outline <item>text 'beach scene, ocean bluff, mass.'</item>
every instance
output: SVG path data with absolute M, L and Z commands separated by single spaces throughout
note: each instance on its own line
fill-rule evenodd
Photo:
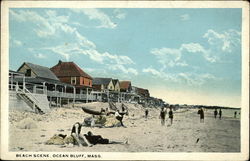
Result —
M 241 152 L 241 85 L 242 78 L 241 63 L 242 10 L 237 8 L 89 8 L 9 8 L 9 15 L 9 141 L 9 151 L 16 152 L 237 152 Z

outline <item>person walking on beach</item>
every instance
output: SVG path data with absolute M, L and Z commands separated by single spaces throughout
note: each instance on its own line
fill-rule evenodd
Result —
M 220 107 L 219 114 L 219 119 L 221 119 L 222 115 L 222 111 Z
M 214 118 L 216 119 L 218 113 L 217 109 L 215 109 L 214 114 Z
M 145 111 L 145 118 L 147 119 L 149 111 L 148 112 L 148 108 L 146 108 Z
M 161 108 L 160 115 L 161 120 L 161 124 L 162 126 L 165 125 L 165 118 L 166 112 L 165 114 L 164 108 Z
M 198 110 L 198 114 L 200 115 L 200 122 L 203 122 L 204 124 L 204 112 L 203 108 L 202 108 Z
M 236 118 L 237 112 L 236 110 L 234 113 L 234 118 Z
M 172 107 L 170 105 L 169 117 L 171 122 L 171 126 L 173 122 L 173 114 Z

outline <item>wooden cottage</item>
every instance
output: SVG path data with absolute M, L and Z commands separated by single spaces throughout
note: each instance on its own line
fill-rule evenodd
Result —
M 58 77 L 61 82 L 68 83 L 76 87 L 76 93 L 80 93 L 80 94 L 88 92 L 89 94 L 88 89 L 91 88 L 92 88 L 92 82 L 93 78 L 85 72 L 78 66 L 73 62 L 65 62 L 59 61 L 58 64 L 49 69 Z
M 94 78 L 93 81 L 93 87 L 96 91 L 100 91 L 103 92 L 108 90 L 109 91 L 114 91 L 115 89 L 115 88 L 112 78 Z
M 123 92 L 129 92 L 127 93 L 131 92 L 132 88 L 131 81 L 120 81 L 120 91 Z

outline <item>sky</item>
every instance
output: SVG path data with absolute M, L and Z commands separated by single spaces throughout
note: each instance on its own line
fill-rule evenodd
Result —
M 10 8 L 9 13 L 9 66 L 10 70 L 16 70 L 25 62 L 29 62 L 47 67 L 51 67 L 57 64 L 59 60 L 66 61 L 73 61 L 92 77 L 109 77 L 121 80 L 131 80 L 133 86 L 149 89 L 151 96 L 161 98 L 168 103 L 174 104 L 207 105 L 214 105 L 234 107 L 241 107 L 241 101 L 241 8 L 210 8 L 206 9 L 190 8 L 89 8 Z

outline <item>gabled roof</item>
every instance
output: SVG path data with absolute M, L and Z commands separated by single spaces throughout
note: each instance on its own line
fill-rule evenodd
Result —
M 118 79 L 114 79 L 112 80 L 114 85 L 115 85 L 120 82 L 119 81 Z
M 37 77 L 50 79 L 55 80 L 59 80 L 53 72 L 47 67 L 42 66 L 34 64 L 28 62 L 24 62 L 21 66 L 17 71 L 18 71 L 25 65 L 26 65 L 35 73 Z
M 112 78 L 94 78 L 92 84 L 95 85 L 103 85 L 101 84 L 105 85 L 107 85 L 111 82 L 109 81 L 112 81 Z
M 120 81 L 120 88 L 123 89 L 128 89 L 129 87 L 130 85 L 131 87 L 131 81 Z
M 86 73 L 79 67 L 73 62 L 65 62 L 59 61 L 57 65 L 56 65 L 51 68 L 50 69 L 54 72 L 57 77 L 72 76 L 79 76 L 87 78 L 92 79 L 92 77 Z

